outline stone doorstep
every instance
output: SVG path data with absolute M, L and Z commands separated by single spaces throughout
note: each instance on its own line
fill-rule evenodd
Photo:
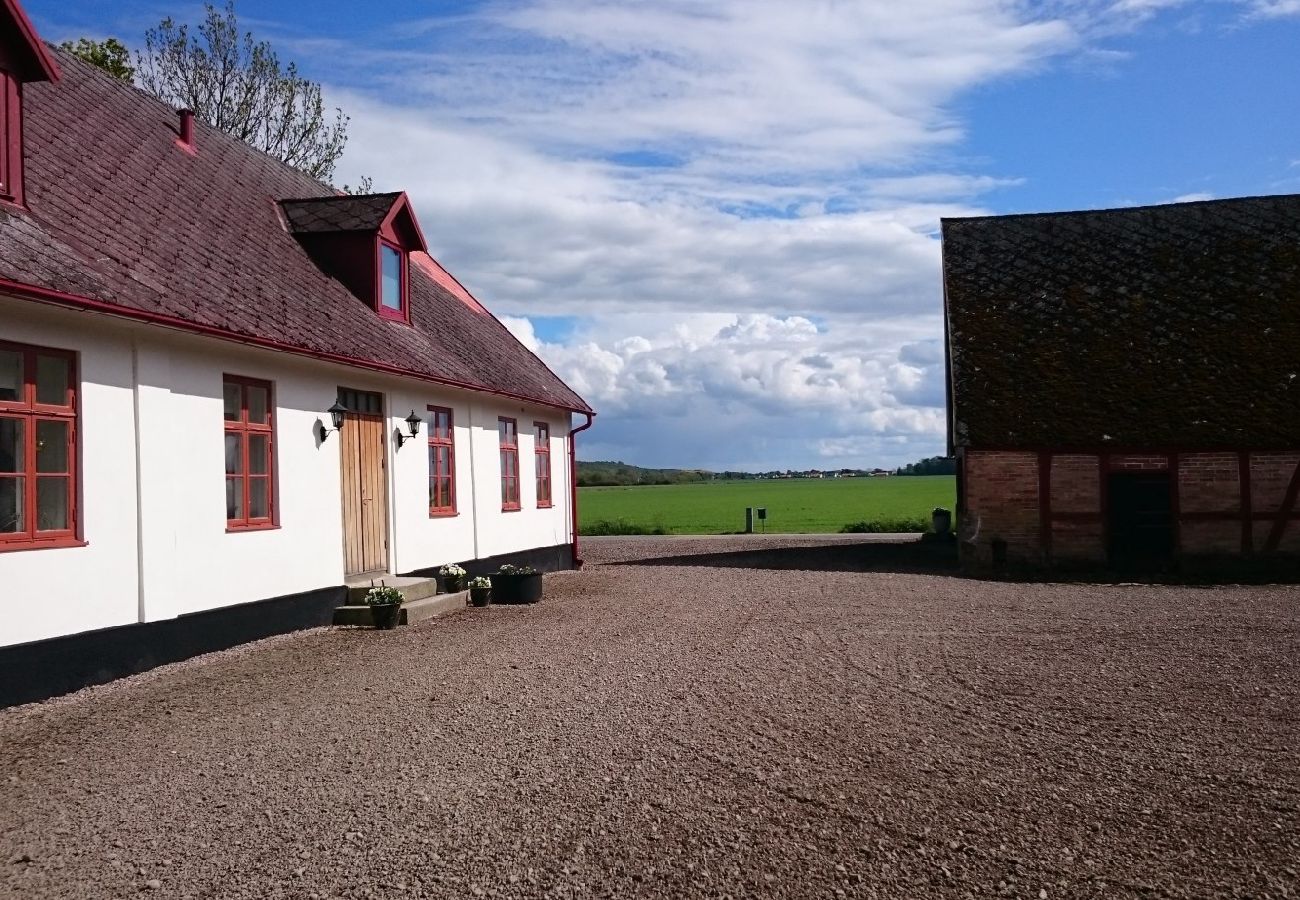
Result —
M 437 595 L 437 579 L 421 577 L 381 575 L 358 578 L 347 582 L 349 604 L 354 605 L 364 605 L 365 596 L 372 585 L 378 586 L 382 585 L 397 588 L 403 596 L 405 604 Z
M 399 615 L 399 625 L 411 624 L 460 611 L 467 606 L 469 591 L 436 595 L 404 603 Z M 373 622 L 369 605 L 346 605 L 335 608 L 333 625 L 343 625 L 372 626 Z

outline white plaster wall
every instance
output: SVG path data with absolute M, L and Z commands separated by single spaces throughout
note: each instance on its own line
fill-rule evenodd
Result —
M 77 351 L 81 389 L 78 427 L 81 469 L 78 492 L 82 533 L 89 543 L 82 547 L 0 552 L 0 582 L 6 607 L 0 619 L 0 646 L 135 622 L 138 617 L 136 482 L 131 346 L 128 336 L 99 328 L 95 318 L 70 314 L 52 315 L 23 301 L 0 298 L 0 338 L 17 342 Z M 105 477 L 86 477 L 92 463 Z
M 472 448 L 475 488 L 478 499 L 476 526 L 479 558 L 570 542 L 569 489 L 566 441 L 568 430 L 567 416 L 555 411 L 485 399 L 471 405 Z M 501 495 L 498 418 L 502 416 L 516 419 L 519 431 L 520 511 L 502 511 Z M 551 424 L 551 449 L 553 506 L 548 509 L 537 509 L 533 423 L 536 419 Z
M 0 339 L 71 350 L 80 354 L 80 523 L 87 547 L 0 552 L 0 581 L 7 597 L 43 597 L 41 604 L 14 604 L 0 620 L 0 646 L 106 627 L 159 619 L 338 585 L 345 579 L 338 435 L 321 442 L 316 429 L 340 386 L 384 394 L 388 442 L 390 572 L 405 572 L 571 541 L 567 414 L 469 392 L 367 372 L 108 318 L 0 298 Z M 266 380 L 274 386 L 277 528 L 227 532 L 224 506 L 222 388 L 224 373 Z M 458 516 L 431 518 L 428 512 L 428 405 L 450 406 L 454 412 Z M 519 421 L 521 511 L 501 511 L 497 419 L 504 414 Z M 536 507 L 532 422 L 550 423 L 554 507 Z M 399 448 L 395 436 L 412 408 L 422 416 L 420 435 Z

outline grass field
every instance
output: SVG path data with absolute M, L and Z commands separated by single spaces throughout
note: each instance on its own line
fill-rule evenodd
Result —
M 603 523 L 623 523 L 625 533 L 643 533 L 657 527 L 671 534 L 705 534 L 743 531 L 746 506 L 767 507 L 766 531 L 777 533 L 836 533 L 849 523 L 928 522 L 933 507 L 942 506 L 952 510 L 955 502 L 955 479 L 951 476 L 911 476 L 884 478 L 763 480 L 620 487 L 587 487 L 579 489 L 580 532 L 585 533 L 609 533 Z

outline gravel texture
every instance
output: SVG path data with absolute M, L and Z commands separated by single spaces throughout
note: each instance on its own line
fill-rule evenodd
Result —
M 182 663 L 44 704 L 0 712 L 0 897 L 427 897 L 431 896 L 1114 897 L 1300 896 L 1300 600 L 1294 587 L 1162 587 L 982 582 L 909 572 L 875 544 L 796 538 L 590 540 L 586 571 L 547 576 L 545 601 L 533 608 L 488 608 L 389 632 L 321 628 Z

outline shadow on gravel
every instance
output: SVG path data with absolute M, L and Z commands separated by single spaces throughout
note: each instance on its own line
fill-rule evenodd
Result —
M 902 543 L 847 543 L 706 553 L 695 553 L 604 563 L 611 566 L 702 566 L 706 567 L 859 572 L 886 572 L 916 574 L 959 574 L 957 552 L 954 544 Z
M 1293 560 L 1185 560 L 1160 570 L 1126 570 L 1059 567 L 1052 569 L 1010 567 L 1001 571 L 961 568 L 954 543 L 901 542 L 842 543 L 704 553 L 690 553 L 602 563 L 611 566 L 698 566 L 702 567 L 945 575 L 984 581 L 1027 583 L 1151 584 L 1210 587 L 1234 584 L 1300 584 L 1300 563 Z

